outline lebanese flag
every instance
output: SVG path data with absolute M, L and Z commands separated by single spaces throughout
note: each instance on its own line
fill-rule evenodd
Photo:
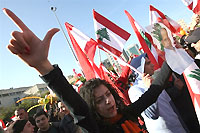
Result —
M 200 0 L 182 0 L 183 3 L 191 10 L 196 14 L 199 14 L 200 16 Z
M 106 18 L 98 13 L 94 10 L 93 9 L 94 25 L 97 41 L 98 43 L 110 51 L 114 54 L 118 56 L 120 56 L 122 53 L 124 46 L 124 45 L 130 36 L 130 34 L 126 31 L 121 28 Z
M 4 130 L 6 127 L 6 126 L 4 122 L 2 122 L 4 121 L 0 119 L 0 128 L 1 126 Z
M 175 33 L 179 32 L 181 27 L 178 23 L 167 16 L 157 9 L 151 5 L 150 6 L 150 25 L 154 24 L 159 22 L 164 24 L 167 28 L 171 30 L 171 32 Z
M 96 41 L 91 38 L 90 38 L 74 27 L 68 23 L 67 22 L 65 23 L 66 27 L 68 27 L 70 33 L 74 38 L 82 50 L 88 57 L 92 62 L 94 59 L 94 57 L 96 49 L 97 44 Z
M 200 123 L 200 70 L 198 66 L 197 66 L 195 62 L 193 62 L 184 72 L 183 74 L 185 79 L 186 83 L 187 84 L 190 95 L 193 102 L 193 103 L 196 113 L 199 123 Z
M 86 36 L 82 35 L 84 34 L 78 34 L 82 32 L 77 32 L 77 28 L 76 30 L 74 30 L 75 28 L 71 25 L 67 23 L 65 23 L 67 31 L 71 40 L 72 44 L 73 47 L 77 57 L 80 65 L 86 78 L 86 80 L 93 79 L 91 78 L 96 78 L 96 76 L 93 68 L 89 60 L 88 61 L 89 56 L 88 55 L 88 59 L 86 55 L 81 48 L 84 44 L 84 46 L 87 47 L 89 43 L 89 46 L 92 46 L 93 50 L 91 50 L 92 51 L 91 53 L 95 52 L 93 46 L 94 45 L 96 45 L 96 42 L 94 40 L 87 38 L 86 40 Z M 93 60 L 93 58 L 94 57 L 90 56 L 91 60 Z M 84 49 L 85 52 L 85 47 Z M 91 41 L 91 45 L 90 43 Z M 89 51 L 91 51 L 89 50 L 87 50 Z M 91 55 L 93 55 L 92 53 Z
M 156 70 L 161 67 L 163 61 L 162 61 L 161 57 L 158 56 L 156 49 L 157 47 L 154 45 L 151 35 L 146 32 L 146 30 L 141 27 L 133 18 L 128 12 L 128 11 L 125 10 L 126 15 L 127 15 L 130 22 L 134 31 L 145 53 L 147 53 L 148 56 L 151 61 L 154 65 L 154 69 Z

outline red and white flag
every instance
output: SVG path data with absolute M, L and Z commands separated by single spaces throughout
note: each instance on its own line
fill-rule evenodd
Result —
M 200 70 L 199 68 L 195 63 L 194 61 L 184 72 L 183 74 L 187 85 L 188 87 L 189 92 L 194 106 L 196 113 L 199 123 L 200 123 Z
M 2 122 L 4 121 L 0 119 L 0 128 L 1 126 L 4 130 L 6 127 L 6 126 L 4 122 Z
M 65 23 L 67 31 L 71 40 L 72 44 L 73 47 L 79 62 L 85 76 L 87 80 L 94 78 L 96 78 L 96 75 L 92 65 L 89 60 L 88 61 L 89 56 L 86 56 L 86 54 L 89 50 L 92 56 L 90 56 L 91 62 L 93 62 L 93 59 L 97 44 L 96 41 L 93 40 L 89 38 L 82 33 L 71 25 L 67 23 Z M 89 49 L 92 48 L 92 50 Z M 92 47 L 87 47 L 90 46 Z M 83 49 L 80 48 L 82 47 Z
M 68 28 L 71 34 L 74 38 L 80 47 L 91 61 L 93 61 L 96 50 L 97 42 L 91 38 L 90 38 L 84 34 L 79 30 L 68 23 L 66 22 L 65 24 Z
M 15 115 L 10 118 L 12 121 L 16 121 L 17 119 L 17 117 Z
M 191 10 L 196 14 L 199 14 L 200 16 L 200 0 L 182 0 L 183 3 Z
M 158 23 L 158 22 L 162 23 L 169 29 L 174 33 L 179 32 L 179 31 L 181 27 L 178 23 L 167 16 L 157 9 L 151 5 L 150 6 L 150 25 L 155 24 L 153 23 Z
M 163 61 L 162 60 L 160 56 L 158 56 L 157 51 L 157 47 L 154 45 L 151 35 L 146 32 L 146 30 L 141 27 L 133 18 L 128 12 L 128 11 L 125 10 L 126 15 L 127 15 L 130 22 L 141 45 L 145 53 L 147 53 L 148 56 L 151 61 L 154 65 L 155 66 L 155 70 L 161 67 Z
M 124 46 L 124 45 L 130 36 L 130 34 L 126 31 L 121 28 L 106 18 L 98 13 L 94 10 L 93 9 L 94 25 L 97 41 L 98 43 L 110 51 L 114 54 L 118 56 L 120 56 L 122 53 Z

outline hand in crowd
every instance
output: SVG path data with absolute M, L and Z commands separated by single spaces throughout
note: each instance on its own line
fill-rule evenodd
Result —
M 22 32 L 16 31 L 11 32 L 12 38 L 10 41 L 10 45 L 9 43 L 8 48 L 13 54 L 15 54 L 19 57 L 26 63 L 30 66 L 35 68 L 37 70 L 43 75 L 47 73 L 53 69 L 53 67 L 48 60 L 48 54 L 50 43 L 51 40 L 54 34 L 60 30 L 56 28 L 49 30 L 43 40 L 41 40 L 24 24 L 13 12 L 8 9 L 4 8 L 3 10 L 6 15 L 18 26 L 21 31 Z
M 146 87 L 149 88 L 153 81 L 153 78 L 148 74 L 144 74 L 146 73 L 142 74 L 142 79 Z

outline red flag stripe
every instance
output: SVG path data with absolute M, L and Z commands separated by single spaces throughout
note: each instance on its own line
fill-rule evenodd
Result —
M 151 52 L 144 39 L 141 35 L 136 26 L 135 25 L 135 21 L 132 16 L 128 13 L 129 12 L 125 10 L 126 15 L 127 15 L 130 22 L 132 26 L 132 27 L 134 30 L 136 34 L 136 36 L 137 36 L 140 43 L 144 51 L 145 52 L 146 52 L 149 58 L 155 66 L 155 70 L 156 69 L 160 68 L 156 60 Z
M 127 39 L 129 38 L 131 34 L 121 28 L 106 18 L 98 13 L 93 9 L 93 14 L 94 18 L 96 21 L 110 30 L 125 40 L 129 40 Z
M 150 6 L 150 11 L 156 11 L 163 19 L 167 19 L 165 15 L 157 9 L 155 8 L 151 5 Z
M 118 56 L 119 56 L 123 53 L 122 52 L 118 50 L 113 47 L 112 47 L 109 45 L 99 40 L 97 40 L 97 42 L 110 51 L 114 54 Z M 101 48 L 101 47 L 100 46 L 100 48 Z

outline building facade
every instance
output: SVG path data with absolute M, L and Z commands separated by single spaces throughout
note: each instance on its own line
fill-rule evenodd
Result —
M 28 87 L 13 88 L 0 90 L 0 107 L 4 107 L 12 105 L 16 105 L 16 106 L 19 104 L 15 102 L 22 98 L 28 96 L 32 95 L 37 96 L 42 96 L 40 95 L 44 92 L 47 92 L 48 90 L 47 85 L 45 84 L 36 84 L 36 85 Z

